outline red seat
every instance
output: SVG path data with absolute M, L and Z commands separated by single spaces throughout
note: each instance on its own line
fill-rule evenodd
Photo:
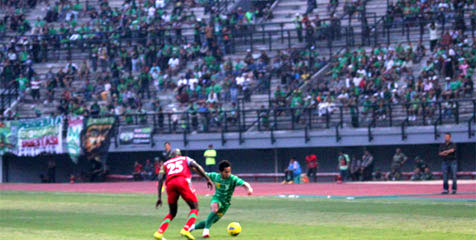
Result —
M 113 182 L 130 181 L 134 180 L 133 179 L 133 176 L 131 175 L 112 174 L 111 174 L 107 174 L 109 175 L 106 175 L 106 181 Z

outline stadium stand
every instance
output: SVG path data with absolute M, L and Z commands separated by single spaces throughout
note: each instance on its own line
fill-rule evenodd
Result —
M 474 32 L 474 3 L 463 2 L 456 6 L 427 1 L 422 6 L 400 1 L 388 5 L 379 1 L 348 1 L 329 4 L 327 0 L 317 0 L 317 7 L 307 6 L 306 1 L 259 1 L 250 7 L 234 7 L 232 2 L 219 2 L 211 6 L 208 1 L 162 1 L 79 0 L 75 1 L 55 1 L 52 6 L 40 1 L 21 13 L 10 8 L 1 13 L 6 17 L 4 21 L 2 75 L 3 79 L 2 108 L 6 118 L 64 114 L 99 115 L 118 115 L 123 124 L 136 124 L 139 120 L 153 123 L 165 132 L 180 132 L 234 131 L 309 128 L 325 128 L 348 125 L 355 127 L 408 125 L 427 125 L 466 121 L 474 115 L 474 42 L 470 37 Z M 440 40 L 434 53 L 429 50 L 430 32 L 427 25 L 436 21 Z M 12 105 L 18 94 L 21 104 Z M 12 91 L 7 82 L 18 86 Z M 468 21 L 461 30 L 461 19 Z M 266 6 L 263 11 L 255 6 Z M 451 13 L 441 18 L 444 11 Z

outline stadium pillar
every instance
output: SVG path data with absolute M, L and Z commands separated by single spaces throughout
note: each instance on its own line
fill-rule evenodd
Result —
M 273 149 L 274 153 L 274 171 L 277 176 L 278 173 L 278 150 L 275 148 Z M 278 177 L 275 177 L 275 182 L 279 181 L 278 180 Z
M 3 183 L 3 156 L 0 156 L 0 183 Z

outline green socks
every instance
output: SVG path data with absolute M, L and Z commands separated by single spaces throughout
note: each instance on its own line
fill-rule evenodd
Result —
M 205 228 L 210 229 L 211 225 L 215 223 L 219 220 L 220 217 L 215 213 L 211 212 L 208 217 L 206 221 Z
M 195 229 L 204 229 L 204 228 L 208 229 L 210 228 L 212 224 L 216 223 L 219 219 L 218 215 L 215 213 L 211 212 L 208 216 L 206 220 L 202 221 L 197 224 L 196 223 Z

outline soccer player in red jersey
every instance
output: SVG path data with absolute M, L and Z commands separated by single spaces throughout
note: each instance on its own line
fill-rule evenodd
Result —
M 206 178 L 208 187 L 212 190 L 213 188 L 213 183 L 209 177 L 206 174 L 202 167 L 192 159 L 185 156 L 181 156 L 181 153 L 179 149 L 175 149 L 174 153 L 174 157 L 166 161 L 163 165 L 158 177 L 159 182 L 158 187 L 158 199 L 156 203 L 156 208 L 162 205 L 161 192 L 164 180 L 166 188 L 169 208 L 169 213 L 163 220 L 158 230 L 154 234 L 154 238 L 160 240 L 164 240 L 163 235 L 169 224 L 176 216 L 178 207 L 177 202 L 180 195 L 189 206 L 191 210 L 188 216 L 188 220 L 184 227 L 180 232 L 180 234 L 190 240 L 194 240 L 195 239 L 189 231 L 190 228 L 194 223 L 198 215 L 198 200 L 194 192 L 191 187 L 191 177 L 192 179 L 191 169 L 193 169 L 203 177 Z

